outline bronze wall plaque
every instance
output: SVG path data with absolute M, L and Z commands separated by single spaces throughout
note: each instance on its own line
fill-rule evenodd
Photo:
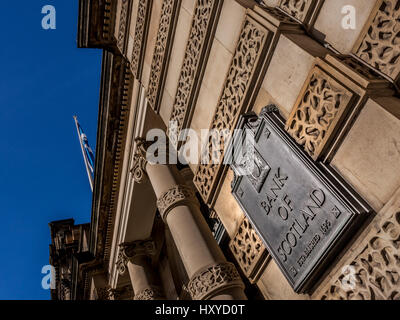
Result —
M 257 231 L 272 256 L 296 292 L 310 292 L 321 274 L 343 246 L 360 226 L 372 211 L 369 205 L 330 167 L 322 163 L 314 162 L 296 143 L 284 129 L 284 123 L 275 106 L 269 106 L 262 111 L 259 117 L 254 114 L 242 116 L 237 129 L 250 129 L 255 138 L 255 165 L 251 174 L 245 176 L 237 174 L 244 168 L 234 162 L 231 167 L 235 173 L 235 178 L 232 184 L 232 193 Z M 240 139 L 234 139 L 228 154 L 245 151 Z

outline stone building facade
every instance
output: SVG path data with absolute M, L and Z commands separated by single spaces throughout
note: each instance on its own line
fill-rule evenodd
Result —
M 400 0 L 130 0 L 79 0 L 78 47 L 103 49 L 94 188 L 90 225 L 74 226 L 72 221 L 52 223 L 51 261 L 57 264 L 57 289 L 51 294 L 54 299 L 375 299 L 400 299 L 400 293 L 400 38 Z M 356 224 L 322 269 L 308 290 L 295 290 L 288 280 L 260 230 L 237 200 L 231 192 L 236 178 L 230 167 L 224 164 L 200 163 L 154 164 L 146 160 L 146 136 L 150 129 L 159 128 L 169 136 L 169 151 L 182 145 L 172 133 L 171 122 L 179 129 L 192 128 L 200 138 L 202 129 L 226 129 L 232 133 L 246 113 L 262 114 L 268 105 L 280 114 L 285 133 L 310 165 L 335 172 L 344 189 L 355 191 L 367 208 L 364 219 Z M 345 28 L 343 21 L 354 8 L 355 28 Z M 211 138 L 200 147 L 203 151 L 210 148 Z M 218 149 L 218 155 L 224 157 L 224 149 Z

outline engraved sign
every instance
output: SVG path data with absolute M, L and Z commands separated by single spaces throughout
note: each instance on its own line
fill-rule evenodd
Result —
M 248 134 L 254 133 L 255 142 L 254 163 L 251 173 L 245 176 L 239 174 L 248 161 L 231 165 L 235 175 L 232 185 L 232 193 L 239 203 L 274 259 L 296 292 L 310 292 L 321 274 L 343 246 L 372 211 L 365 201 L 329 166 L 315 162 L 302 150 L 284 129 L 284 123 L 276 108 L 269 106 L 262 111 L 259 117 L 252 115 L 242 116 L 237 129 L 245 129 Z M 242 152 L 241 148 L 245 148 L 234 139 L 229 152 Z M 251 159 L 244 149 L 245 159 Z

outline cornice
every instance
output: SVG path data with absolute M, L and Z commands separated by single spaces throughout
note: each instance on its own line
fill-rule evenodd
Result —
M 92 254 L 106 263 L 109 258 L 114 219 L 117 202 L 116 200 L 120 183 L 122 167 L 122 156 L 124 152 L 127 127 L 129 112 L 129 105 L 133 78 L 130 71 L 129 64 L 122 56 L 113 54 L 105 49 L 103 56 L 102 73 L 100 96 L 96 153 L 95 174 L 92 207 L 91 227 L 90 234 L 89 249 Z
M 115 21 L 115 17 L 117 1 L 109 0 L 79 0 L 78 34 L 77 45 L 78 43 L 78 48 L 110 48 L 116 46 L 116 40 L 114 36 Z

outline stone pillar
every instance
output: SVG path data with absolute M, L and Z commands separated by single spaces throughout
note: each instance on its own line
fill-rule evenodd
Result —
M 205 220 L 200 211 L 199 203 L 192 188 L 186 185 L 176 166 L 170 165 L 151 164 L 145 161 L 145 148 L 143 140 L 139 140 L 137 149 L 135 169 L 142 172 L 138 172 L 134 175 L 141 178 L 136 181 L 140 183 L 146 174 L 152 185 L 157 198 L 157 206 L 164 221 L 169 228 L 190 280 L 186 288 L 194 300 L 216 299 L 233 300 L 241 300 L 246 299 L 243 289 L 244 285 L 235 267 L 232 263 L 227 262 L 220 248 L 214 238 Z
M 128 268 L 128 270 L 135 296 L 134 297 L 135 300 L 165 300 L 162 289 L 158 284 L 159 282 L 157 276 L 154 271 L 151 264 L 151 255 L 155 254 L 155 246 L 153 241 L 149 240 L 140 240 L 121 244 L 120 245 L 120 250 L 117 262 L 117 267 L 120 274 L 124 274 Z

